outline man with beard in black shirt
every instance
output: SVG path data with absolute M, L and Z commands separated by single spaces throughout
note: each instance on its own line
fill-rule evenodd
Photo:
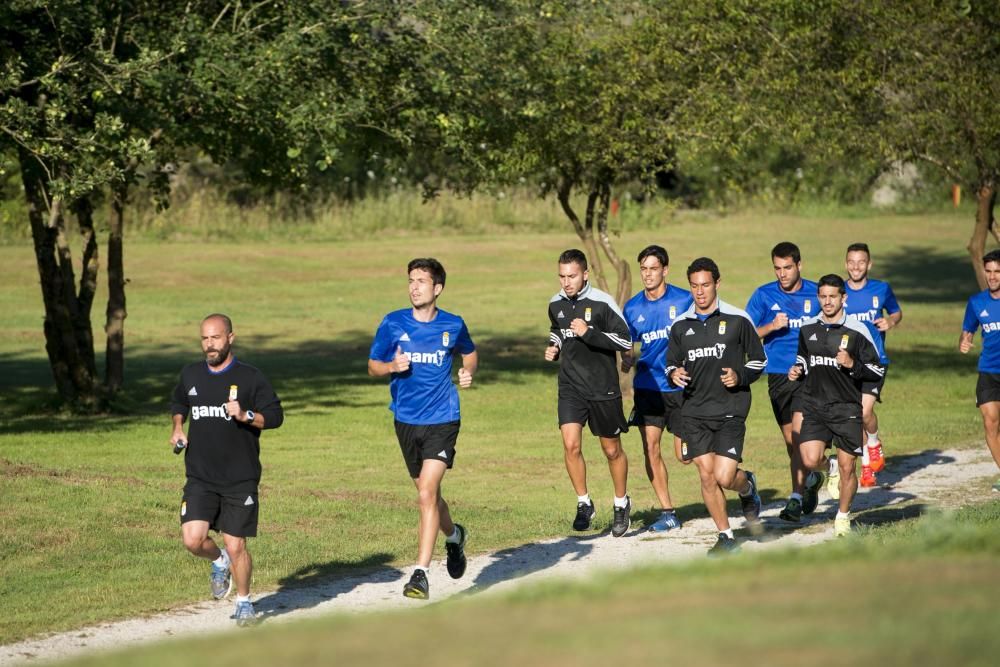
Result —
M 234 617 L 239 626 L 251 625 L 257 621 L 250 597 L 252 560 L 246 544 L 247 538 L 256 536 L 258 516 L 258 488 L 261 472 L 259 437 L 261 430 L 280 427 L 284 418 L 281 403 L 268 381 L 258 369 L 237 360 L 231 351 L 235 336 L 230 318 L 221 314 L 211 314 L 201 322 L 201 344 L 206 360 L 185 366 L 172 396 L 171 406 L 173 429 L 170 441 L 176 451 L 185 450 L 186 481 L 180 512 L 184 546 L 193 554 L 212 561 L 210 581 L 213 596 L 218 600 L 230 594 L 235 579 L 237 598 Z M 224 549 L 220 548 L 208 534 L 211 529 L 222 534 Z M 191 420 L 186 437 L 182 426 L 189 415 Z

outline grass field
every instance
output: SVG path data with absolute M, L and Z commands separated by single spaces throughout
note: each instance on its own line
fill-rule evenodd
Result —
M 263 434 L 262 535 L 253 542 L 256 590 L 302 585 L 350 569 L 410 565 L 415 551 L 413 494 L 394 441 L 386 382 L 368 378 L 364 368 L 373 331 L 386 311 L 407 306 L 405 264 L 412 256 L 435 255 L 450 272 L 440 306 L 464 316 L 481 351 L 476 386 L 463 394 L 463 425 L 456 466 L 445 480 L 445 492 L 463 523 L 476 528 L 472 552 L 508 547 L 566 533 L 576 503 L 565 473 L 555 420 L 556 368 L 541 359 L 548 332 L 544 306 L 557 288 L 555 257 L 577 242 L 567 228 L 550 234 L 392 235 L 362 241 L 170 242 L 134 239 L 127 246 L 128 299 L 126 388 L 118 414 L 91 419 L 53 413 L 50 376 L 41 338 L 42 311 L 33 254 L 28 245 L 0 247 L 0 520 L 0 644 L 39 633 L 155 611 L 204 598 L 206 566 L 185 553 L 179 542 L 176 513 L 183 481 L 183 462 L 170 454 L 167 398 L 182 365 L 199 357 L 197 323 L 207 312 L 223 310 L 234 318 L 238 355 L 269 375 L 287 410 L 283 428 Z M 889 457 L 947 446 L 981 446 L 981 422 L 974 406 L 975 358 L 959 356 L 955 349 L 966 298 L 976 289 L 963 249 L 972 221 L 963 215 L 936 215 L 806 219 L 786 216 L 678 217 L 653 230 L 625 233 L 615 243 L 630 260 L 646 244 L 657 241 L 671 250 L 673 282 L 682 284 L 686 264 L 697 255 L 713 256 L 722 268 L 721 298 L 742 307 L 755 285 L 772 280 L 769 250 L 780 239 L 800 244 L 807 278 L 842 270 L 845 245 L 863 239 L 874 248 L 873 276 L 891 281 L 904 310 L 903 324 L 890 334 L 891 371 L 884 405 L 879 410 Z M 761 382 L 756 385 L 745 456 L 748 467 L 757 471 L 765 502 L 788 494 L 786 458 Z M 624 438 L 630 459 L 632 497 L 639 521 L 652 519 L 653 494 L 644 476 L 638 435 Z M 693 470 L 673 465 L 671 488 L 682 518 L 705 516 Z M 589 437 L 584 443 L 595 501 L 610 506 L 612 490 L 598 445 Z

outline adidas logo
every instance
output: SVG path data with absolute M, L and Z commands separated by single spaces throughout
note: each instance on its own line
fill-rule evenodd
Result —
M 978 315 L 981 317 L 988 317 L 989 315 L 989 313 L 985 309 Z
M 816 335 L 817 334 L 813 333 L 808 340 L 812 341 L 816 341 L 818 340 Z
M 694 333 L 693 329 L 689 328 L 685 334 L 685 336 L 689 335 L 693 335 Z
M 872 390 L 873 395 L 874 393 L 876 396 L 879 392 L 878 388 L 877 387 Z
M 565 317 L 564 313 L 560 310 L 558 314 L 557 313 L 557 318 L 561 319 Z
M 771 310 L 774 311 L 780 311 L 781 309 L 781 307 L 777 304 L 776 303 L 772 305 Z
M 852 451 L 856 454 L 862 454 L 862 451 L 860 447 Z
M 407 333 L 404 332 L 400 338 L 401 343 L 402 342 L 410 342 L 410 338 Z
M 729 454 L 737 455 L 737 452 L 735 448 L 734 447 L 727 450 Z
M 254 502 L 251 496 L 248 496 L 245 502 L 244 501 L 244 506 L 250 506 L 254 505 Z
M 198 394 L 196 387 L 192 386 L 188 393 L 188 396 L 197 396 Z
M 646 321 L 644 317 L 641 313 L 637 319 L 638 324 L 639 323 Z
M 448 456 L 447 455 L 447 451 L 443 450 L 439 452 L 437 456 L 443 459 L 447 460 Z

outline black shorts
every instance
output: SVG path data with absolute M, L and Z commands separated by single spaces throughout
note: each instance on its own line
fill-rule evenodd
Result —
M 976 388 L 977 407 L 985 403 L 1000 401 L 1000 374 L 980 372 Z
M 862 456 L 862 446 L 864 442 L 864 432 L 863 421 L 860 414 L 845 414 L 843 410 L 832 409 L 828 412 L 814 411 L 807 408 L 803 415 L 803 422 L 798 437 L 798 442 L 821 441 L 828 444 L 832 444 L 855 457 Z
M 736 417 L 720 419 L 706 419 L 686 417 L 683 422 L 684 439 L 682 446 L 682 458 L 687 461 L 706 454 L 715 454 L 741 462 L 746 429 L 744 419 Z
M 579 424 L 588 424 L 592 435 L 609 438 L 616 437 L 628 431 L 628 425 L 623 412 L 621 396 L 610 400 L 589 401 L 582 398 L 573 392 L 560 390 L 558 401 L 558 416 L 559 426 L 570 423 Z
M 672 434 L 679 435 L 682 422 L 681 410 L 683 397 L 683 391 L 665 392 L 646 389 L 634 389 L 634 407 L 629 423 L 638 426 L 650 426 L 669 430 Z
M 235 493 L 221 493 L 199 481 L 189 478 L 185 484 L 180 511 L 180 520 L 181 524 L 191 521 L 207 521 L 211 530 L 237 537 L 255 537 L 257 533 L 259 501 L 257 489 Z
M 863 382 L 861 389 L 862 394 L 866 394 L 874 396 L 877 402 L 882 402 L 882 395 L 888 368 L 888 366 L 884 366 L 885 372 L 879 380 L 872 382 Z
M 395 420 L 395 429 L 401 451 L 410 476 L 415 479 L 419 477 L 424 459 L 440 460 L 446 464 L 447 469 L 451 469 L 453 465 L 458 434 L 460 429 L 460 421 L 430 425 L 412 425 Z
M 800 381 L 792 381 L 788 379 L 787 374 L 768 373 L 768 391 L 772 409 L 776 422 L 781 426 L 792 423 L 793 413 L 803 411 L 800 399 L 800 390 L 804 382 Z

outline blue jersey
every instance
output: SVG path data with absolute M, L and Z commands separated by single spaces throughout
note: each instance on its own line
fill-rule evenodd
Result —
M 633 386 L 638 389 L 645 389 L 663 392 L 681 391 L 683 389 L 671 385 L 665 376 L 666 356 L 669 339 L 669 333 L 672 323 L 692 305 L 692 297 L 689 291 L 668 284 L 664 294 L 656 300 L 649 300 L 642 290 L 626 303 L 623 310 L 633 341 L 641 341 L 640 357 L 636 362 Z
M 874 325 L 874 321 L 883 317 L 883 311 L 887 314 L 894 314 L 901 310 L 893 292 L 888 283 L 872 279 L 867 279 L 866 283 L 861 289 L 852 289 L 849 284 L 845 284 L 847 297 L 844 308 L 849 317 L 856 319 L 865 323 L 868 327 L 880 356 L 880 363 L 886 366 L 889 362 L 885 348 L 885 332 L 881 331 Z
M 806 320 L 818 315 L 820 311 L 817 293 L 817 283 L 803 279 L 800 289 L 791 293 L 783 291 L 778 281 L 763 285 L 756 289 L 749 299 L 746 311 L 754 325 L 758 328 L 772 322 L 779 313 L 785 313 L 788 318 L 788 326 L 770 333 L 763 339 L 767 360 L 766 373 L 787 374 L 796 359 L 799 330 Z
M 970 297 L 965 314 L 962 328 L 964 332 L 975 333 L 976 329 L 981 327 L 982 331 L 983 348 L 979 358 L 978 371 L 988 373 L 1000 373 L 1000 299 L 995 299 L 991 297 L 987 289 Z
M 462 318 L 439 309 L 431 322 L 420 322 L 413 317 L 411 308 L 388 313 L 377 329 L 370 351 L 370 359 L 383 362 L 392 362 L 398 347 L 410 358 L 410 368 L 404 373 L 392 373 L 390 392 L 392 401 L 389 407 L 394 413 L 397 421 L 414 425 L 429 425 L 447 423 L 460 420 L 458 392 L 451 378 L 453 356 L 456 352 L 464 355 L 474 351 L 475 347 Z

